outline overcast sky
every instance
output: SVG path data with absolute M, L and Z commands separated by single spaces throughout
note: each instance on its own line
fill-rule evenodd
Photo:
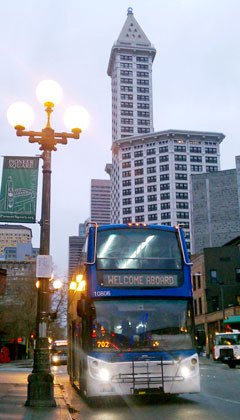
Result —
M 88 131 L 82 133 L 80 140 L 70 140 L 67 146 L 59 145 L 57 152 L 53 152 L 52 162 L 51 253 L 60 273 L 67 272 L 68 260 L 68 237 L 78 234 L 78 225 L 90 216 L 90 184 L 92 178 L 109 179 L 104 170 L 106 163 L 111 162 L 111 79 L 106 75 L 111 48 L 119 35 L 127 17 L 127 8 L 131 6 L 136 19 L 157 51 L 153 68 L 154 131 L 173 129 L 196 130 L 223 132 L 226 137 L 221 146 L 221 169 L 235 169 L 235 156 L 240 154 L 239 142 L 240 126 L 240 0 L 88 0 L 10 0 L 1 3 L 0 26 L 1 43 L 0 136 L 0 155 L 27 156 L 39 154 L 37 145 L 29 144 L 26 138 L 17 138 L 5 117 L 10 103 L 21 100 L 28 102 L 34 108 L 35 120 L 32 129 L 39 130 L 45 126 L 45 112 L 36 99 L 35 90 L 38 82 L 44 79 L 54 79 L 60 83 L 64 92 L 64 99 L 53 114 L 52 125 L 56 131 L 66 131 L 62 117 L 67 105 L 81 104 L 90 112 L 91 122 Z M 29 225 L 33 232 L 33 246 L 39 246 L 39 225 Z M 40 170 L 37 219 L 40 220 L 41 196 L 41 174 Z M 0 157 L 0 177 L 4 158 Z

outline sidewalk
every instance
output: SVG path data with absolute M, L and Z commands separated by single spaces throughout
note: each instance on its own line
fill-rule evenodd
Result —
M 56 403 L 56 407 L 26 407 L 25 404 L 27 397 L 27 379 L 30 372 L 31 374 L 32 361 L 23 360 L 21 361 L 13 362 L 6 364 L 0 364 L 0 420 L 59 420 L 72 420 L 66 404 L 61 386 L 56 375 L 54 377 L 54 396 Z

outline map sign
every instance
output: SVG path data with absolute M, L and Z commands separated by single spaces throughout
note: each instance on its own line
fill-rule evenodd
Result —
M 5 156 L 3 164 L 2 180 L 0 198 L 0 222 L 27 223 L 35 223 L 36 217 L 37 185 L 38 177 L 39 157 L 13 157 Z

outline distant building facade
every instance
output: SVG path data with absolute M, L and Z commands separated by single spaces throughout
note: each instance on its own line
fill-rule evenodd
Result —
M 32 239 L 32 231 L 30 228 L 20 225 L 0 224 L 0 255 L 2 254 L 3 255 L 6 247 L 17 247 L 17 244 L 21 243 L 22 244 L 26 244 L 31 243 Z
M 192 175 L 192 216 L 193 252 L 198 253 L 202 252 L 203 248 L 221 246 L 235 237 L 240 234 L 240 156 L 236 156 L 236 169 L 227 170 L 215 172 L 209 172 L 198 175 Z
M 111 78 L 112 98 L 112 164 L 106 165 L 106 170 L 111 179 L 111 223 L 141 222 L 158 224 L 173 225 L 177 223 L 184 225 L 185 229 L 188 249 L 192 252 L 191 194 L 191 174 L 210 172 L 216 172 L 220 170 L 220 150 L 219 146 L 225 136 L 221 133 L 178 130 L 169 130 L 154 132 L 153 123 L 153 109 L 152 66 L 156 51 L 133 16 L 133 11 L 129 7 L 126 21 L 118 38 L 111 50 L 108 68 L 108 74 Z
M 90 220 L 97 223 L 98 225 L 109 224 L 110 222 L 110 201 L 111 185 L 111 181 L 106 179 L 91 179 L 91 203 L 90 214 L 91 212 Z
M 194 304 L 195 321 L 197 336 L 202 345 L 206 344 L 208 354 L 210 354 L 212 347 L 215 333 L 223 330 L 223 320 L 227 317 L 233 315 L 240 315 L 240 235 L 234 239 L 221 247 L 204 248 L 203 253 L 192 256 L 192 277 Z
M 185 228 L 188 249 L 191 250 L 191 174 L 202 172 L 217 172 L 220 168 L 220 155 L 219 146 L 224 137 L 221 133 L 168 130 L 148 134 L 144 136 L 137 136 L 116 141 L 113 145 L 113 162 L 111 176 L 112 185 L 111 198 L 111 222 L 117 223 L 140 222 L 169 225 L 182 224 Z
M 83 223 L 79 224 L 79 235 L 69 237 L 68 264 L 68 276 L 70 280 L 71 280 L 74 275 L 78 272 L 79 263 L 81 255 L 85 241 L 86 236 L 85 235 L 85 225 L 86 224 Z

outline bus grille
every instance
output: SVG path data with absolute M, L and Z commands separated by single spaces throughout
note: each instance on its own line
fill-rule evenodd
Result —
M 234 353 L 232 348 L 228 348 L 224 349 L 220 349 L 220 359 L 225 358 L 232 358 L 234 357 Z
M 132 365 L 128 373 L 120 373 L 116 375 L 112 376 L 112 382 L 119 383 L 132 383 L 132 392 L 135 394 L 139 394 L 139 392 L 144 391 L 144 393 L 164 393 L 164 383 L 167 382 L 178 381 L 182 381 L 183 377 L 179 375 L 172 376 L 168 376 L 164 375 L 164 366 L 167 364 L 160 361 L 156 364 L 157 363 L 152 364 L 151 362 L 147 361 L 142 362 L 136 361 L 132 361 Z M 167 365 L 173 365 L 175 361 L 170 361 Z

